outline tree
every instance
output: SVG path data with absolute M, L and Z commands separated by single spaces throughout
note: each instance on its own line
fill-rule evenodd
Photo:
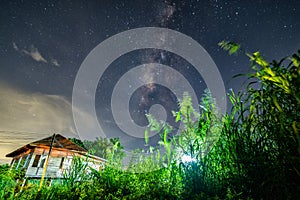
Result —
M 84 145 L 92 155 L 95 155 L 102 158 L 107 159 L 122 159 L 125 153 L 123 151 L 123 147 L 122 147 L 118 138 L 114 138 L 110 139 L 106 138 L 98 138 L 97 136 L 96 140 L 92 141 L 85 140 L 83 143 Z

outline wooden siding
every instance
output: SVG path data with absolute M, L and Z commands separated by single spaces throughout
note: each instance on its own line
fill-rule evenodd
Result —
M 47 169 L 45 176 L 47 178 L 63 178 L 64 171 L 69 168 L 70 168 L 72 162 L 73 156 L 74 155 L 67 151 L 52 150 L 51 155 L 49 158 Z M 42 161 L 44 160 L 45 161 L 48 155 L 49 149 L 36 148 L 34 151 L 33 156 L 32 156 L 25 174 L 26 177 L 39 178 L 41 177 L 44 170 L 44 166 L 41 164 L 46 164 Z M 36 155 L 41 155 L 37 166 L 33 168 L 33 163 Z M 60 167 L 61 162 L 63 157 L 64 159 L 62 167 L 61 169 Z
M 92 169 L 98 170 L 103 168 L 104 162 L 102 161 L 96 160 L 92 158 L 86 158 L 86 156 L 73 153 L 68 151 L 58 150 L 52 150 L 51 155 L 49 158 L 47 169 L 45 176 L 45 178 L 62 178 L 64 177 L 64 173 L 66 172 L 71 168 L 74 155 L 75 156 L 77 156 L 84 160 L 84 164 L 85 163 L 87 162 L 88 166 L 94 168 Z M 48 154 L 49 149 L 37 148 L 34 151 L 29 163 L 26 171 L 25 174 L 26 177 L 35 178 L 41 178 L 42 174 L 44 170 L 43 166 L 41 165 L 46 158 Z M 33 163 L 35 159 L 36 155 L 41 155 L 41 156 L 38 163 L 36 167 L 33 167 Z M 60 167 L 62 159 L 63 158 L 64 158 L 64 160 L 61 169 Z M 90 170 L 86 171 L 90 173 Z
M 52 146 L 51 154 L 49 158 L 46 173 L 44 178 L 64 178 L 64 174 L 68 174 L 68 171 L 72 168 L 73 160 L 74 156 L 80 157 L 84 163 L 87 163 L 89 167 L 91 167 L 97 170 L 102 169 L 104 164 L 107 160 L 88 154 L 87 150 L 79 146 L 62 136 L 58 134 L 26 145 L 6 155 L 8 157 L 12 157 L 11 168 L 24 169 L 26 178 L 41 178 L 44 171 L 44 167 L 48 156 L 51 144 L 51 140 L 55 136 L 55 143 Z M 87 168 L 87 173 L 89 173 L 89 169 L 91 168 Z

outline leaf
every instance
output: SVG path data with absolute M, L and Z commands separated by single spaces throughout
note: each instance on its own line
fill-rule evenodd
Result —
M 294 66 L 299 67 L 300 59 L 300 57 L 298 55 L 294 54 L 293 55 L 291 59 L 290 59 L 293 63 Z
M 273 102 L 278 110 L 281 112 L 283 112 L 283 111 L 279 104 L 275 95 L 271 96 L 273 97 Z
M 167 143 L 167 132 L 168 131 L 164 130 L 164 140 L 163 138 L 164 141 L 165 146 Z
M 263 70 L 267 73 L 272 76 L 276 76 L 276 75 L 272 70 L 271 68 L 266 68 Z
M 228 53 L 231 55 L 235 53 L 237 53 L 237 52 L 240 48 L 241 47 L 240 44 L 235 43 L 227 41 L 222 41 L 217 44 L 223 49 L 230 52 Z
M 247 74 L 240 73 L 238 74 L 237 74 L 233 76 L 232 75 L 232 79 L 239 77 L 243 77 Z
M 299 136 L 299 132 L 297 126 L 296 127 L 297 122 L 295 121 L 293 121 L 292 126 L 295 133 L 297 137 Z
M 232 45 L 232 46 L 230 50 L 229 51 L 230 56 L 231 55 L 235 53 L 240 49 L 240 45 L 239 44 L 236 44 Z
M 260 54 L 258 50 L 257 52 L 254 52 L 253 55 L 247 54 L 251 61 L 253 61 L 263 67 L 267 67 L 268 65 L 268 64 L 263 58 Z
M 158 149 L 156 156 L 157 160 L 160 160 L 161 157 L 160 152 Z
M 145 139 L 145 143 L 148 144 L 149 140 L 149 132 L 148 128 L 146 128 L 144 134 Z
M 178 122 L 180 119 L 181 121 L 181 112 L 179 111 L 178 110 L 175 121 Z

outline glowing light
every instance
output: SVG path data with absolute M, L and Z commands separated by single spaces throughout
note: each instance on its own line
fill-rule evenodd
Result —
M 181 159 L 183 163 L 184 161 L 185 163 L 190 162 L 195 162 L 196 160 L 197 159 L 190 157 L 192 156 L 187 155 L 183 155 Z

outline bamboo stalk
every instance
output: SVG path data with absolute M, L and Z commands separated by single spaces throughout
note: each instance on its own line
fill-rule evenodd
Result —
M 51 153 L 53 144 L 54 143 L 55 135 L 57 134 L 53 134 L 51 142 L 50 147 L 48 154 L 48 155 L 45 162 L 44 167 L 43 173 L 40 181 L 39 191 L 40 191 L 43 185 L 43 183 L 47 169 L 48 165 L 49 158 Z

